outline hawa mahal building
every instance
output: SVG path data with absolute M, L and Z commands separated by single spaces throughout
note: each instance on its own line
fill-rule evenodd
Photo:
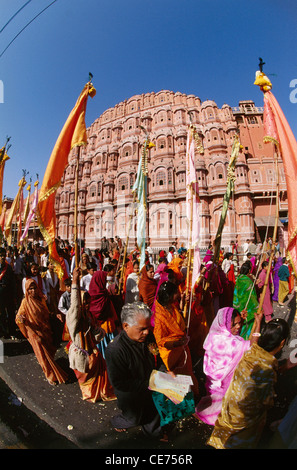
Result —
M 227 172 L 234 136 L 238 132 L 243 149 L 236 163 L 235 190 L 230 202 L 223 233 L 222 246 L 229 246 L 232 240 L 241 244 L 249 238 L 256 242 L 263 241 L 268 226 L 268 237 L 273 233 L 276 197 L 276 175 L 272 144 L 263 144 L 263 108 L 256 107 L 253 101 L 240 101 L 238 107 L 231 107 L 225 103 L 220 109 L 213 100 L 201 101 L 198 97 L 170 91 L 161 91 L 136 95 L 107 110 L 87 129 L 88 143 L 86 147 L 82 147 L 79 162 L 78 205 L 78 235 L 89 249 L 99 248 L 102 237 L 126 239 L 130 220 L 129 245 L 133 247 L 136 241 L 137 213 L 133 204 L 132 188 L 135 181 L 139 162 L 146 136 L 145 129 L 155 146 L 148 151 L 148 187 L 147 238 L 152 248 L 168 248 L 174 240 L 187 246 L 188 234 L 188 222 L 186 216 L 186 154 L 187 134 L 190 117 L 200 136 L 205 151 L 201 154 L 196 152 L 196 170 L 200 187 L 200 217 L 201 248 L 206 247 L 215 237 L 220 217 L 227 180 Z M 69 154 L 69 161 L 56 196 L 57 235 L 73 243 L 74 223 L 75 183 L 77 148 Z M 280 208 L 278 239 L 282 247 L 286 243 L 287 229 L 287 195 L 284 171 L 281 160 L 279 164 Z

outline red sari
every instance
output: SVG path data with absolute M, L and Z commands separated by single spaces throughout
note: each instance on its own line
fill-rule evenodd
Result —
M 138 286 L 139 290 L 139 297 L 142 302 L 143 302 L 151 308 L 153 306 L 158 283 L 155 279 L 150 279 L 147 275 L 147 273 L 146 266 L 144 266 L 141 271 L 141 275 Z
M 42 294 L 34 280 L 28 279 L 25 284 L 25 297 L 22 301 L 16 317 L 16 322 L 24 337 L 28 340 L 32 347 L 38 361 L 47 379 L 50 384 L 61 383 L 65 383 L 67 379 L 67 375 L 54 360 L 56 349 L 53 342 L 52 332 L 49 319 L 50 313 Z M 37 288 L 35 297 L 31 296 L 27 291 L 33 282 Z
M 118 320 L 117 315 L 106 286 L 107 282 L 106 278 L 108 273 L 104 271 L 96 271 L 93 275 L 90 283 L 89 290 L 89 294 L 91 298 L 90 307 L 89 311 L 95 323 L 105 330 L 106 334 L 114 333 L 116 329 L 116 323 Z

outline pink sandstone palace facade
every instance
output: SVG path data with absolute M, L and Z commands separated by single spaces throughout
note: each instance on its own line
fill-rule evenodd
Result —
M 225 103 L 220 109 L 213 100 L 201 101 L 197 96 L 163 90 L 157 93 L 148 93 L 134 96 L 105 111 L 88 129 L 88 145 L 81 150 L 79 171 L 78 224 L 79 238 L 85 240 L 85 245 L 92 249 L 98 248 L 102 237 L 110 238 L 117 236 L 126 240 L 132 206 L 132 187 L 135 181 L 139 160 L 146 135 L 142 129 L 145 128 L 155 146 L 149 150 L 147 238 L 152 248 L 168 248 L 173 240 L 187 245 L 188 229 L 185 204 L 186 158 L 187 129 L 191 118 L 198 131 L 203 143 L 204 153 L 196 155 L 196 169 L 200 186 L 201 248 L 206 247 L 214 239 L 219 221 L 227 179 L 227 170 L 234 136 L 238 131 L 243 150 L 237 161 L 235 189 L 229 208 L 223 233 L 222 246 L 228 246 L 232 240 L 242 243 L 247 239 L 263 240 L 268 225 L 268 236 L 273 233 L 276 187 L 276 177 L 272 144 L 263 144 L 263 126 L 262 122 L 263 108 L 257 108 L 252 101 L 241 101 L 238 107 L 232 108 Z M 56 197 L 57 235 L 73 243 L 73 236 L 76 154 L 77 148 L 69 154 L 69 162 Z M 278 238 L 282 246 L 286 241 L 287 195 L 283 167 L 280 161 L 280 218 Z M 136 240 L 137 212 L 133 216 L 128 243 L 133 247 Z

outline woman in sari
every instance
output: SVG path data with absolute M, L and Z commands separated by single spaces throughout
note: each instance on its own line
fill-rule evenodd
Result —
M 21 332 L 31 345 L 38 361 L 48 381 L 52 385 L 59 383 L 65 383 L 67 379 L 67 375 L 54 360 L 54 357 L 57 349 L 53 342 L 53 336 L 50 323 L 50 313 L 47 307 L 45 299 L 36 282 L 32 279 L 28 279 L 25 284 L 25 296 L 16 315 L 16 322 Z
M 184 277 L 182 271 L 181 273 L 181 268 L 184 262 L 184 259 L 179 257 L 175 257 L 169 264 L 168 262 L 167 268 L 172 270 L 174 273 L 177 283 L 179 284 L 183 281 Z
M 93 275 L 89 286 L 90 304 L 89 311 L 95 325 L 100 327 L 106 332 L 104 339 L 97 345 L 101 352 L 104 358 L 105 356 L 104 351 L 108 344 L 114 337 L 117 333 L 117 329 L 119 325 L 119 320 L 107 289 L 107 279 L 108 271 L 96 271 Z
M 161 358 L 168 372 L 174 376 L 178 374 L 191 376 L 193 383 L 192 390 L 196 399 L 198 396 L 198 383 L 193 371 L 190 350 L 187 344 L 188 340 L 186 332 L 186 326 L 182 315 L 179 309 L 179 302 L 180 296 L 176 285 L 170 282 L 165 282 L 160 287 L 157 300 L 156 301 L 154 334 Z
M 266 322 L 270 321 L 272 318 L 273 312 L 273 308 L 271 300 L 271 294 L 272 278 L 271 273 L 270 273 L 268 282 L 263 303 L 263 310 Z M 257 285 L 260 290 L 260 295 L 261 296 L 265 282 L 267 273 L 268 266 L 268 262 L 264 261 L 262 264 L 262 269 L 259 274 L 257 281 Z
M 154 301 L 158 282 L 154 278 L 154 267 L 150 264 L 146 264 L 141 270 L 141 274 L 138 286 L 139 290 L 139 300 L 149 306 L 149 308 L 152 308 Z
M 157 286 L 155 294 L 155 296 L 153 304 L 151 308 L 152 313 L 151 320 L 151 326 L 154 327 L 155 321 L 154 319 L 155 315 L 155 305 L 158 294 L 158 292 L 160 287 L 164 282 L 169 280 L 169 270 L 173 275 L 173 271 L 167 268 L 167 264 L 163 261 L 161 261 L 166 259 L 162 258 L 155 272 L 154 278 L 157 282 Z
M 85 292 L 84 297 L 83 306 L 80 305 L 80 295 L 79 286 L 80 268 L 75 268 L 73 272 L 73 276 L 71 292 L 71 305 L 66 315 L 66 321 L 71 340 L 68 346 L 69 358 L 70 367 L 73 369 L 78 381 L 82 394 L 82 398 L 93 403 L 101 400 L 106 401 L 115 400 L 116 398 L 109 380 L 105 361 L 102 356 L 96 345 L 96 344 L 102 340 L 104 336 L 104 332 L 100 327 L 93 328 L 91 324 L 91 320 L 88 316 L 88 302 L 89 294 Z
M 243 325 L 240 336 L 245 339 L 249 338 L 254 321 L 256 310 L 257 312 L 258 304 L 257 296 L 253 281 L 249 274 L 250 274 L 250 266 L 244 263 L 241 267 L 240 274 L 237 279 L 234 290 L 233 303 L 233 307 L 240 312 L 247 310 L 247 316 Z
M 206 378 L 205 386 L 206 388 L 206 396 L 201 399 L 196 409 L 196 414 L 199 419 L 209 425 L 214 425 L 222 407 L 222 401 L 233 377 L 234 371 L 243 355 L 250 347 L 252 343 L 257 341 L 258 336 L 253 336 L 251 341 L 243 339 L 240 335 L 244 314 L 241 316 L 240 312 L 231 307 L 226 307 L 219 310 L 212 324 L 203 346 L 205 351 L 203 362 L 203 368 Z M 256 324 L 255 333 L 260 333 L 262 315 L 256 315 Z
M 81 277 L 82 277 L 88 274 L 88 271 L 87 266 L 89 262 L 90 264 L 90 258 L 88 254 L 86 253 L 82 253 L 81 258 L 79 265 L 81 269 Z
M 196 364 L 198 360 L 204 355 L 203 345 L 206 337 L 209 331 L 209 327 L 206 318 L 205 309 L 203 305 L 203 302 L 205 294 L 203 283 L 206 269 L 203 265 L 201 265 L 200 276 L 196 282 L 193 288 L 192 305 L 191 305 L 188 331 L 189 341 L 188 345 L 190 350 L 193 363 Z
M 273 301 L 278 302 L 279 283 L 279 280 L 278 271 L 282 264 L 282 258 L 283 257 L 279 256 L 276 261 L 274 265 L 272 273 L 273 277 L 273 281 L 274 289 L 272 299 Z
M 277 377 L 278 360 L 274 356 L 282 350 L 290 332 L 289 325 L 282 319 L 275 319 L 265 324 L 258 342 L 254 344 L 244 355 L 236 368 L 231 382 L 222 403 L 222 409 L 217 420 L 208 444 L 219 449 L 233 449 L 256 448 L 266 422 L 267 410 L 273 406 L 274 388 Z
M 205 265 L 212 259 L 213 255 L 213 245 L 211 244 L 209 244 L 208 248 L 202 262 L 203 262 L 204 266 Z

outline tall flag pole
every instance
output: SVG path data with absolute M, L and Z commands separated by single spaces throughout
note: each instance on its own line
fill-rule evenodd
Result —
M 26 225 L 27 220 L 30 210 L 30 204 L 31 188 L 32 178 L 30 178 L 30 183 L 26 189 L 27 189 L 28 193 L 28 195 L 26 199 L 26 203 L 24 211 L 23 220 L 24 228 Z
M 32 219 L 35 217 L 37 205 L 38 205 L 38 185 L 39 183 L 38 178 L 37 180 L 34 184 L 35 189 L 33 195 L 32 204 L 30 208 L 30 211 L 24 222 L 25 225 L 23 234 L 22 235 L 20 241 L 22 242 L 27 238 L 28 234 L 28 233 Z
M 22 220 L 24 208 L 24 200 L 23 189 L 20 194 L 19 205 L 18 204 L 17 224 L 17 237 L 16 242 L 18 250 L 19 249 L 21 244 L 21 241 L 20 241 L 22 234 Z M 28 172 L 25 170 L 23 170 L 23 178 L 25 179 Z
M 287 255 L 291 263 L 295 277 L 297 279 L 297 211 L 296 200 L 297 168 L 297 144 L 296 139 L 278 102 L 271 91 L 272 87 L 272 83 L 263 71 L 263 63 L 261 58 L 258 72 L 257 70 L 254 84 L 259 86 L 263 93 L 264 101 L 264 112 L 263 116 L 264 128 L 264 143 L 273 143 L 277 162 L 279 157 L 282 159 L 286 181 L 288 200 L 288 236 Z
M 191 121 L 191 123 L 188 129 L 186 155 L 186 200 L 187 218 L 189 226 L 188 235 L 188 260 L 186 286 L 186 299 L 190 290 L 190 283 L 192 290 L 199 277 L 201 264 L 199 245 L 200 237 L 200 216 L 199 205 L 200 201 L 199 192 L 199 186 L 195 164 L 195 146 L 200 154 L 204 153 L 202 143 L 196 128 Z M 188 302 L 186 301 L 184 308 L 184 317 L 188 318 Z
M 6 161 L 10 159 L 7 153 L 8 149 L 12 146 L 11 145 L 7 143 L 10 141 L 10 137 L 7 137 L 6 143 L 5 144 L 0 150 L 0 216 L 2 212 L 2 206 L 3 190 L 4 170 Z
M 55 203 L 55 195 L 57 190 L 60 185 L 63 174 L 68 162 L 68 157 L 70 152 L 74 147 L 87 145 L 87 137 L 85 117 L 88 96 L 95 97 L 96 91 L 90 80 L 84 87 L 74 107 L 70 113 L 63 127 L 57 140 L 49 160 L 40 191 L 38 205 L 36 213 L 39 226 L 43 237 L 49 249 L 49 258 L 55 266 L 58 277 L 62 279 L 65 273 L 61 263 L 62 261 L 58 253 L 55 241 L 56 235 L 56 218 L 54 205 Z
M 10 137 L 7 137 L 5 145 L 0 149 L 0 216 L 2 215 L 3 201 L 3 190 L 4 172 L 5 164 L 8 159 L 9 161 L 9 157 L 7 154 L 8 151 L 11 146 L 12 145 L 8 144 L 10 140 Z M 1 240 L 3 236 L 4 224 L 5 214 L 3 214 L 2 221 L 3 227 L 1 227 L 0 234 L 0 235 Z
M 140 271 L 145 264 L 145 253 L 146 231 L 147 202 L 147 186 L 148 164 L 148 155 L 149 149 L 155 146 L 150 140 L 148 134 L 143 145 L 143 150 L 139 162 L 137 175 L 136 180 L 133 186 L 132 193 L 136 194 L 137 206 L 137 217 L 138 221 L 137 226 L 137 244 L 140 251 Z
M 236 175 L 235 177 L 235 169 L 238 156 L 242 148 L 239 139 L 239 135 L 235 134 L 233 143 L 232 148 L 230 160 L 228 165 L 227 176 L 227 186 L 223 201 L 223 205 L 219 223 L 214 243 L 214 257 L 213 262 L 215 265 L 219 257 L 223 229 L 225 224 L 226 218 L 231 196 L 234 191 Z
M 8 246 L 11 246 L 12 240 L 12 232 L 13 220 L 15 216 L 16 216 L 19 209 L 20 201 L 23 193 L 23 189 L 26 184 L 25 176 L 23 176 L 18 185 L 19 189 L 16 196 L 10 209 L 5 228 L 5 235 Z

